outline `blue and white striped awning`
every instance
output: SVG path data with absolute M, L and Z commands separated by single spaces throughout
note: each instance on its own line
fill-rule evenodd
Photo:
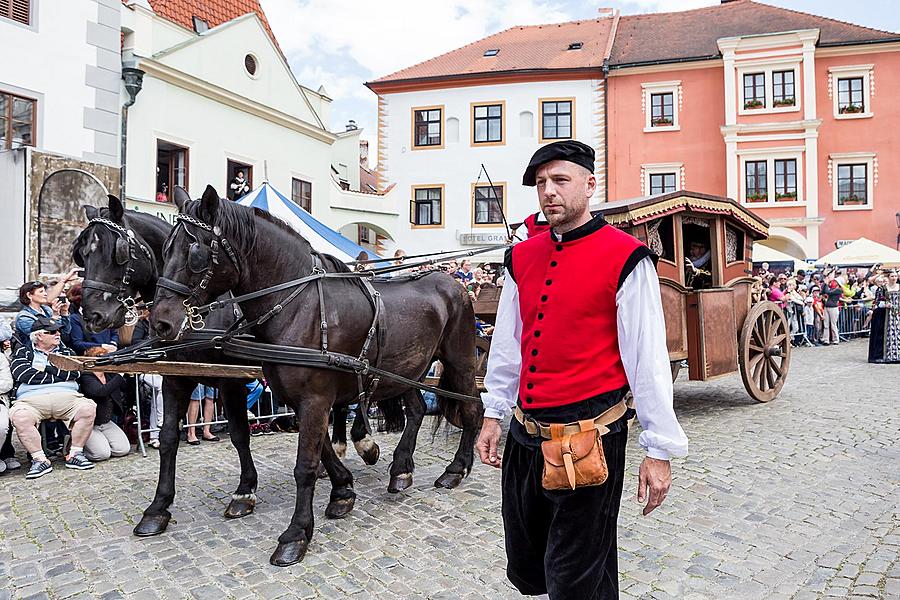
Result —
M 312 215 L 277 191 L 270 183 L 264 182 L 254 190 L 238 200 L 241 205 L 260 208 L 278 217 L 286 222 L 309 242 L 316 251 L 332 255 L 345 262 L 356 260 L 360 252 L 366 252 L 370 259 L 380 258 L 377 254 L 354 243 L 315 219 Z

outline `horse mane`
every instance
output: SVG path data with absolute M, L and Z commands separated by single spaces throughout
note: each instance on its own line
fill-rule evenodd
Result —
M 216 213 L 216 222 L 211 224 L 219 227 L 223 231 L 227 231 L 229 240 L 237 246 L 246 255 L 251 253 L 255 247 L 257 239 L 256 232 L 256 219 L 258 218 L 274 225 L 308 248 L 308 252 L 312 253 L 312 248 L 308 241 L 291 227 L 288 223 L 266 211 L 255 207 L 247 207 L 228 200 L 220 200 Z M 201 210 L 201 201 L 196 200 L 185 204 L 182 212 L 200 220 L 204 220 Z

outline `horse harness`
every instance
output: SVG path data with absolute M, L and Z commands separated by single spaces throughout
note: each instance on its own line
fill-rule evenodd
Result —
M 135 299 L 128 291 L 135 270 L 132 263 L 138 258 L 137 249 L 139 248 L 152 264 L 156 264 L 152 253 L 148 247 L 137 240 L 134 231 L 105 218 L 97 217 L 89 221 L 89 225 L 102 225 L 116 235 L 113 257 L 117 265 L 124 265 L 124 272 L 117 286 L 91 279 L 85 279 L 82 284 L 83 289 L 94 289 L 105 293 L 116 294 L 116 300 L 125 307 L 125 324 L 131 326 L 138 322 L 138 316 Z M 79 266 L 83 266 L 83 260 Z
M 215 301 L 203 306 L 196 305 L 200 292 L 206 290 L 212 278 L 215 266 L 219 264 L 219 253 L 222 248 L 240 274 L 240 266 L 232 246 L 219 229 L 183 213 L 176 215 L 176 228 L 180 226 L 193 241 L 189 249 L 187 264 L 192 273 L 204 275 L 194 288 L 164 277 L 158 279 L 157 286 L 185 297 L 182 303 L 186 314 L 185 327 L 195 332 L 202 331 L 205 325 L 204 316 L 213 310 L 293 288 L 289 295 L 275 304 L 259 317 L 246 323 L 243 316 L 223 333 L 209 338 L 185 343 L 198 350 L 200 346 L 215 347 L 227 354 L 241 358 L 306 366 L 322 366 L 319 360 L 311 361 L 310 349 L 251 342 L 246 339 L 233 339 L 276 316 L 312 283 L 316 284 L 320 318 L 320 355 L 326 359 L 326 365 L 337 370 L 350 370 L 356 373 L 359 392 L 358 399 L 364 410 L 384 374 L 377 366 L 385 332 L 383 299 L 371 284 L 372 273 L 362 272 L 326 272 L 321 256 L 316 251 L 312 253 L 314 265 L 310 275 L 243 295 Z M 324 279 L 352 279 L 358 280 L 374 310 L 374 315 L 358 357 L 331 352 L 328 348 L 328 326 L 324 292 Z M 217 237 L 210 242 L 209 249 L 205 249 L 188 225 L 201 229 Z M 370 363 L 369 356 L 374 341 L 376 345 L 374 361 Z M 282 360 L 271 361 L 274 350 Z M 169 239 L 174 238 L 174 228 Z

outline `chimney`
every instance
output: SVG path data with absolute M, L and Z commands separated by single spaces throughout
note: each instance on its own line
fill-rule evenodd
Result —
M 346 131 L 353 131 L 358 129 L 357 125 L 355 121 L 355 120 L 350 119 L 352 120 L 349 120 L 346 126 Z

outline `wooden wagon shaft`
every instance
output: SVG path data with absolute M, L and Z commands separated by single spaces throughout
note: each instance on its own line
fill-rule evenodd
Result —
M 167 376 L 184 376 L 222 378 L 255 379 L 264 377 L 261 367 L 251 366 L 178 362 L 172 361 L 138 362 L 116 365 L 108 365 L 96 366 L 94 359 L 85 357 L 50 354 L 50 363 L 61 369 L 69 370 L 135 374 L 157 374 Z
M 125 364 L 96 366 L 94 359 L 85 357 L 50 354 L 50 362 L 58 368 L 71 371 L 89 371 L 134 374 L 157 374 L 167 376 L 215 377 L 249 379 L 263 379 L 263 373 L 261 367 L 200 363 L 193 363 L 169 361 L 145 362 L 137 362 Z M 437 386 L 439 382 L 438 377 L 427 377 L 423 382 L 429 385 Z M 476 384 L 480 392 L 484 390 L 483 377 L 476 377 Z

